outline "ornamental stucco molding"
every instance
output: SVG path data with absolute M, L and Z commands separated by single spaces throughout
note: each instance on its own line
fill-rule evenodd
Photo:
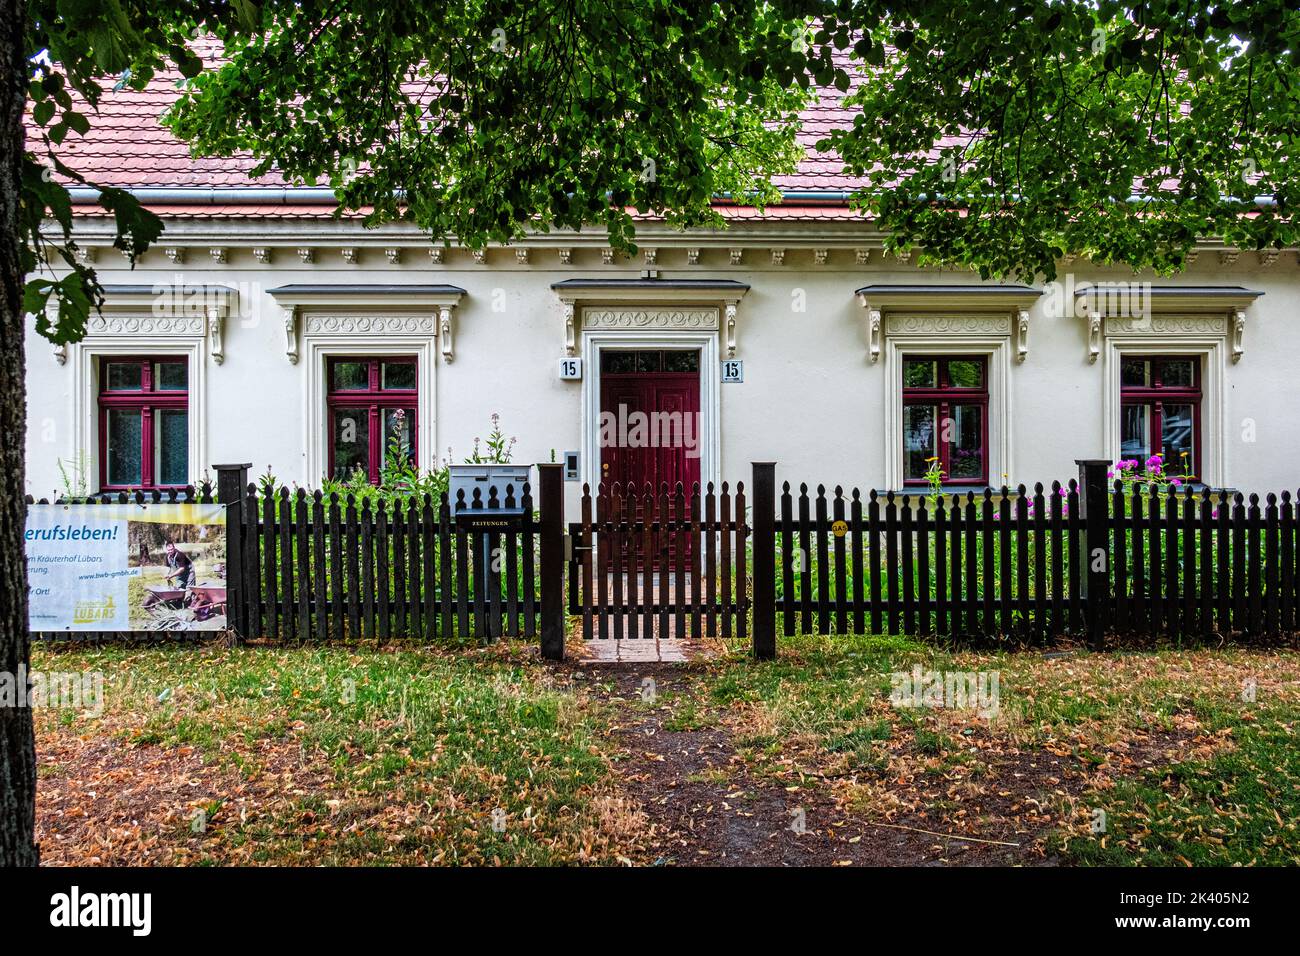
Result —
M 583 327 L 590 329 L 665 329 L 718 330 L 719 314 L 717 309 L 590 309 L 583 312 Z
M 453 340 L 452 309 L 450 305 L 444 304 L 439 306 L 438 327 L 439 347 L 444 360 L 449 363 L 453 361 L 454 355 Z
M 889 333 L 916 334 L 982 335 L 993 334 L 1007 334 L 1010 330 L 1010 317 L 1000 315 L 895 315 L 890 316 Z
M 1131 335 L 1154 334 L 1221 334 L 1225 331 L 1224 317 L 1212 315 L 1152 315 L 1130 317 L 1108 316 L 1106 320 L 1106 333 L 1111 334 Z
M 410 334 L 417 333 L 433 334 L 436 330 L 434 314 L 406 315 L 387 314 L 365 315 L 344 314 L 340 315 L 312 313 L 307 316 L 306 329 L 307 334 L 318 335 L 339 334 L 337 335 L 400 333 Z
M 87 321 L 87 334 L 156 336 L 161 335 L 177 335 L 200 336 L 205 334 L 205 316 L 201 314 L 188 315 L 94 315 Z

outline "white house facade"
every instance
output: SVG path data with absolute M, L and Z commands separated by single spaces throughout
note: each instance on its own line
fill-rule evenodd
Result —
M 84 341 L 57 349 L 31 330 L 28 337 L 28 491 L 39 497 L 65 491 L 66 477 L 81 471 L 90 491 L 197 483 L 218 463 L 239 461 L 306 487 L 359 468 L 373 474 L 394 436 L 422 469 L 464 458 L 497 413 L 518 462 L 567 461 L 574 500 L 583 481 L 744 480 L 753 460 L 775 460 L 779 480 L 905 491 L 937 462 L 952 488 L 1029 484 L 1073 477 L 1076 459 L 1164 454 L 1171 472 L 1188 472 L 1210 486 L 1274 492 L 1295 484 L 1300 402 L 1300 268 L 1295 251 L 1239 252 L 1207 240 L 1183 275 L 1165 279 L 1069 260 L 1052 285 L 986 283 L 967 270 L 928 268 L 884 251 L 884 235 L 847 208 L 842 184 L 821 173 L 791 181 L 786 203 L 766 213 L 728 207 L 729 229 L 681 232 L 649 220 L 639 225 L 635 258 L 616 253 L 596 234 L 552 233 L 481 251 L 435 245 L 409 226 L 364 229 L 355 218 L 333 219 L 320 191 L 248 182 L 187 158 L 153 164 L 142 150 L 118 184 L 136 189 L 167 223 L 163 237 L 132 266 L 112 245 L 112 223 L 83 202 L 75 234 L 108 294 Z M 676 416 L 674 448 L 637 446 L 620 411 Z

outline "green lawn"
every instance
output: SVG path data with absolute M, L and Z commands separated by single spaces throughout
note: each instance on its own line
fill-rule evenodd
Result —
M 1203 865 L 1300 864 L 1300 655 L 1293 651 L 1168 651 L 1047 658 L 1035 653 L 947 653 L 902 639 L 808 637 L 783 640 L 777 663 L 759 664 L 738 658 L 705 666 L 700 691 L 735 729 L 737 746 L 752 770 L 782 776 L 811 775 L 840 782 L 841 795 L 870 816 L 914 795 L 943 791 L 955 801 L 944 832 L 959 832 L 969 816 L 958 811 L 965 793 L 982 779 L 1016 794 L 1023 756 L 1048 752 L 1083 772 L 1077 786 L 1047 788 L 1060 821 L 1041 840 L 1046 855 L 1082 864 Z M 933 670 L 999 673 L 1000 707 L 995 718 L 981 719 L 969 711 L 894 708 L 889 702 L 890 673 L 919 665 Z M 1105 811 L 1104 831 L 1093 833 L 1096 810 Z
M 167 647 L 35 653 L 35 669 L 103 671 L 104 712 L 38 711 L 41 782 L 38 811 L 43 857 L 48 863 L 519 864 L 654 862 L 654 806 L 629 797 L 628 779 L 649 746 L 620 737 L 613 729 L 655 714 L 667 735 L 705 735 L 732 756 L 684 777 L 681 784 L 715 786 L 724 801 L 733 786 L 812 795 L 862 827 L 893 827 L 1016 844 L 1014 861 L 1101 864 L 1300 864 L 1300 753 L 1295 744 L 1300 701 L 1300 653 L 1210 650 L 1046 657 L 1040 654 L 949 653 L 901 638 L 800 637 L 782 640 L 777 662 L 754 663 L 740 641 L 730 653 L 682 666 L 660 680 L 672 689 L 647 702 L 634 690 L 641 677 L 588 669 L 542 666 L 529 645 L 444 649 Z M 895 707 L 889 700 L 892 672 L 926 670 L 998 673 L 998 711 L 991 718 L 966 710 Z M 1101 810 L 1105 831 L 1092 832 Z
M 103 715 L 38 711 L 42 841 L 48 862 L 265 863 L 546 863 L 614 860 L 609 834 L 618 832 L 607 759 L 599 748 L 599 709 L 585 706 L 583 691 L 531 661 L 521 650 L 391 651 L 229 649 L 210 647 L 35 654 L 33 668 L 101 671 L 106 675 Z M 209 813 L 205 832 L 191 832 L 197 810 Z M 76 828 L 88 807 L 94 824 L 90 833 Z

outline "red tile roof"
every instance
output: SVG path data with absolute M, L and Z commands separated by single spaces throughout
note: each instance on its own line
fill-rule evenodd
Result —
M 198 188 L 282 187 L 291 185 L 276 172 L 254 179 L 248 175 L 255 162 L 247 153 L 229 157 L 191 157 L 188 146 L 159 123 L 159 118 L 176 97 L 177 73 L 160 73 L 141 91 L 127 89 L 105 92 L 87 138 L 71 135 L 59 149 L 60 159 L 95 183 L 120 187 Z M 833 128 L 851 123 L 851 113 L 840 105 L 845 95 L 829 88 L 803 113 L 799 140 L 807 154 L 795 173 L 774 178 L 775 185 L 788 192 L 841 192 L 856 189 L 864 181 L 844 174 L 839 156 L 816 151 L 813 145 Z M 150 208 L 166 216 L 181 218 L 319 218 L 331 216 L 331 206 L 323 204 L 240 203 L 222 204 L 149 203 Z M 765 218 L 798 219 L 856 219 L 839 200 L 836 208 L 789 204 L 769 207 Z M 722 205 L 719 210 L 730 219 L 764 218 L 751 208 Z M 104 214 L 95 203 L 82 203 L 79 211 L 91 216 Z M 34 140 L 40 131 L 29 125 L 29 140 Z

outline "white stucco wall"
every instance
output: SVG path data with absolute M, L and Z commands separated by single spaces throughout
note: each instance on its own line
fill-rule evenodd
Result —
M 285 482 L 315 483 L 305 469 L 304 407 L 309 357 L 299 334 L 299 364 L 288 360 L 280 307 L 266 290 L 293 283 L 449 283 L 467 291 L 455 314 L 454 362 L 434 361 L 434 421 L 426 423 L 438 456 L 460 460 L 489 428 L 488 414 L 499 411 L 506 434 L 517 436 L 516 461 L 545 461 L 582 446 L 582 383 L 560 381 L 556 365 L 564 353 L 563 308 L 550 284 L 566 278 L 638 277 L 641 261 L 603 265 L 598 247 L 573 245 L 572 264 L 560 266 L 554 243 L 533 249 L 528 264 L 519 264 L 510 248 L 491 250 L 484 265 L 454 249 L 436 266 L 412 237 L 398 264 L 390 264 L 381 245 L 362 247 L 357 266 L 345 263 L 336 243 L 281 234 L 278 247 L 264 239 L 227 243 L 227 263 L 214 263 L 196 232 L 183 266 L 167 261 L 161 242 L 133 272 L 113 250 L 101 251 L 95 264 L 104 285 L 171 283 L 237 285 L 241 308 L 225 322 L 222 365 L 204 357 L 205 431 L 194 478 L 214 462 L 251 461 L 255 475 L 269 468 Z M 853 293 L 860 286 L 889 283 L 971 283 L 971 274 L 915 268 L 874 251 L 863 265 L 839 236 L 823 265 L 812 264 L 818 232 L 811 224 L 794 243 L 788 235 L 768 241 L 751 231 L 742 264 L 730 265 L 727 241 L 702 242 L 699 265 L 687 265 L 685 239 L 660 246 L 657 267 L 664 278 L 735 279 L 752 286 L 738 307 L 737 357 L 745 361 L 745 382 L 720 385 L 720 473 L 727 480 L 748 480 L 751 459 L 778 460 L 778 479 L 883 489 L 885 364 L 869 360 L 866 312 Z M 1293 410 L 1300 401 L 1300 348 L 1291 326 L 1300 307 L 1300 276 L 1289 253 L 1267 268 L 1250 252 L 1227 265 L 1213 252 L 1203 252 L 1187 274 L 1157 284 L 1241 285 L 1265 293 L 1247 311 L 1243 357 L 1224 366 L 1224 482 L 1244 490 L 1267 491 L 1300 485 L 1300 425 Z M 1103 448 L 1104 363 L 1089 364 L 1085 321 L 1045 316 L 1042 301 L 1033 307 L 1027 359 L 1011 364 L 1007 398 L 1015 434 L 1012 483 L 1071 478 L 1076 457 L 1112 457 L 1118 449 Z M 59 491 L 58 459 L 73 460 L 79 452 L 74 425 L 77 346 L 62 365 L 33 330 L 28 337 L 28 490 L 39 497 Z M 1076 279 L 1132 278 L 1123 270 L 1076 269 Z M 270 264 L 254 261 L 253 245 L 274 247 Z M 300 262 L 295 246 L 315 245 L 315 263 Z M 771 265 L 772 245 L 786 247 L 783 265 Z

